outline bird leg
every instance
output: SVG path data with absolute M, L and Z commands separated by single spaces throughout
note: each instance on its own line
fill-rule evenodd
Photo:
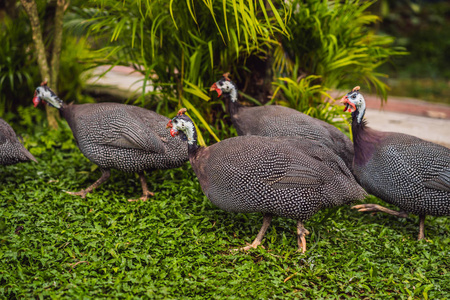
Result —
M 80 197 L 85 198 L 87 194 L 91 192 L 96 188 L 102 184 L 106 181 L 107 181 L 110 176 L 111 175 L 110 170 L 103 170 L 102 168 L 102 174 L 100 178 L 90 186 L 87 188 L 78 192 L 66 192 L 66 193 L 77 196 L 82 196 Z
M 297 239 L 299 250 L 302 249 L 302 253 L 305 253 L 306 251 L 306 240 L 305 235 L 306 235 L 310 234 L 308 230 L 304 228 L 303 223 L 300 221 L 298 221 L 297 224 Z
M 146 180 L 145 175 L 142 171 L 142 173 L 138 173 L 139 175 L 140 180 L 143 192 L 143 196 L 138 199 L 128 199 L 129 202 L 140 201 L 138 200 L 145 201 L 147 200 L 149 196 L 154 196 L 154 193 L 150 192 L 148 189 L 147 183 Z
M 248 246 L 236 249 L 233 249 L 233 251 L 243 250 L 247 251 L 253 248 L 255 249 L 261 244 L 263 237 L 264 237 L 267 230 L 270 225 L 272 219 L 272 215 L 268 214 L 265 214 L 263 218 L 263 224 L 257 236 L 251 245 L 248 245 Z
M 359 204 L 361 205 L 356 205 L 352 207 L 352 209 L 356 209 L 360 212 L 382 212 L 390 214 L 399 217 L 403 218 L 407 218 L 408 216 L 407 212 L 402 211 L 398 211 L 392 210 L 377 204 Z
M 424 224 L 426 215 L 420 215 L 419 218 L 419 231 L 418 240 L 421 240 L 425 238 L 424 233 Z

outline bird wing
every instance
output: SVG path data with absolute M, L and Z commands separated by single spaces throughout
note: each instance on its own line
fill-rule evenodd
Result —
M 428 188 L 441 190 L 445 192 L 450 192 L 450 168 L 439 174 L 440 175 L 430 180 L 427 180 L 423 182 L 424 186 Z
M 272 172 L 267 177 L 263 179 L 270 186 L 275 189 L 304 188 L 314 188 L 320 186 L 325 180 L 324 173 L 317 171 L 328 169 L 327 167 L 309 156 L 301 154 L 297 155 L 293 158 L 288 156 L 280 155 L 278 152 L 277 156 L 271 156 L 271 161 L 266 161 L 266 165 L 273 166 Z
M 122 148 L 138 149 L 149 152 L 158 153 L 165 153 L 165 146 L 160 136 L 153 131 L 147 123 L 143 121 L 138 117 L 121 110 L 120 114 L 116 114 L 114 119 L 103 118 L 103 121 L 101 125 L 102 129 L 104 127 L 102 139 L 100 143 L 106 145 Z
M 450 192 L 450 149 L 443 146 L 426 141 L 420 139 L 412 136 L 407 136 L 400 133 L 388 138 L 400 140 L 403 143 L 394 143 L 388 144 L 382 148 L 384 155 L 391 156 L 390 162 L 392 162 L 391 168 L 397 168 L 404 171 L 403 176 L 407 177 L 409 182 L 414 182 L 417 184 L 423 184 L 426 188 L 437 189 L 446 192 Z
M 318 173 L 313 171 L 310 167 L 302 165 L 291 165 L 285 174 L 278 176 L 274 175 L 266 179 L 266 181 L 272 188 L 277 189 L 303 188 L 315 188 L 319 186 L 323 183 L 323 179 L 319 175 Z
M 159 136 L 152 131 L 147 128 L 146 124 L 142 124 L 139 120 L 128 120 L 127 125 L 115 129 L 115 138 L 109 142 L 110 145 L 125 148 L 139 149 L 150 152 L 161 153 L 165 153 L 165 148 L 164 144 Z

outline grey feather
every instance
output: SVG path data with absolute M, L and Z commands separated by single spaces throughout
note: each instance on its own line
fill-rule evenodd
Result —
M 21 144 L 13 129 L 7 122 L 0 118 L 0 165 L 10 165 L 22 162 L 32 161 L 37 162 L 33 155 Z

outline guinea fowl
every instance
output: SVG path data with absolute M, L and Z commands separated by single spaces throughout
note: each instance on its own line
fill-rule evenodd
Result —
M 352 207 L 360 211 L 385 212 L 400 217 L 407 217 L 409 213 L 419 215 L 420 220 L 418 240 L 424 239 L 424 223 L 426 215 L 441 216 L 450 215 L 450 149 L 406 134 L 391 132 L 381 132 L 368 128 L 363 117 L 365 113 L 365 99 L 359 91 L 360 87 L 356 87 L 340 100 L 346 105 L 344 111 L 352 112 L 352 126 L 354 141 L 354 174 L 359 183 L 370 193 L 389 203 L 397 206 L 403 211 L 395 211 L 376 204 L 367 204 L 357 205 Z
M 323 121 L 313 118 L 294 109 L 282 106 L 273 105 L 250 107 L 244 107 L 239 104 L 237 86 L 228 78 L 229 74 L 225 73 L 222 78 L 211 86 L 210 91 L 217 91 L 219 98 L 223 93 L 223 99 L 225 97 L 227 109 L 233 124 L 239 135 L 254 135 L 274 137 L 283 136 L 299 136 L 311 140 L 320 142 L 331 149 L 342 158 L 349 169 L 352 170 L 353 150 L 353 145 L 349 138 L 334 126 Z
M 69 192 L 69 194 L 85 197 L 91 191 L 106 181 L 110 176 L 110 169 L 114 168 L 126 172 L 135 172 L 139 174 L 143 195 L 140 199 L 144 201 L 153 194 L 147 187 L 144 171 L 149 170 L 175 168 L 180 166 L 188 159 L 186 143 L 180 139 L 171 138 L 165 127 L 169 119 L 152 111 L 139 107 L 115 103 L 96 103 L 76 105 L 67 105 L 44 83 L 39 87 L 37 87 L 33 101 L 36 107 L 42 98 L 50 105 L 58 109 L 69 125 L 80 150 L 89 160 L 100 167 L 102 175 L 94 184 L 78 192 Z M 132 199 L 128 201 L 136 201 Z
M 20 143 L 13 129 L 7 122 L 0 118 L 0 165 L 10 165 L 22 162 L 32 161 L 37 162 L 33 155 Z
M 340 158 L 330 149 L 317 142 L 289 137 L 242 136 L 227 139 L 208 147 L 198 147 L 197 142 L 197 133 L 194 125 L 190 118 L 183 113 L 187 110 L 183 109 L 167 124 L 173 137 L 181 131 L 183 139 L 188 141 L 189 160 L 204 192 L 213 204 L 226 211 L 243 213 L 260 212 L 264 214 L 263 224 L 254 242 L 243 249 L 256 248 L 261 242 L 270 224 L 273 215 L 291 218 L 297 220 L 297 238 L 299 249 L 306 251 L 305 235 L 309 232 L 302 226 L 305 221 L 322 208 L 346 204 L 351 201 L 364 198 L 366 193 L 356 182 L 353 176 Z

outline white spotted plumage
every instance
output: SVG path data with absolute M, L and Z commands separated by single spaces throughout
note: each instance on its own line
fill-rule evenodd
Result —
M 198 178 L 203 191 L 213 203 L 222 209 L 232 212 L 261 212 L 301 220 L 306 220 L 319 210 L 325 207 L 340 205 L 356 200 L 365 198 L 366 192 L 359 186 L 341 158 L 327 147 L 317 142 L 289 137 L 240 136 L 224 140 L 211 146 L 198 148 L 197 144 L 189 144 L 190 162 Z M 172 119 L 172 127 L 190 136 L 191 129 L 196 136 L 195 128 L 191 120 L 183 114 Z
M 407 212 L 419 215 L 432 215 L 437 216 L 450 215 L 450 149 L 443 146 L 426 141 L 410 135 L 393 132 L 381 132 L 370 129 L 362 119 L 365 112 L 365 98 L 357 91 L 352 91 L 346 95 L 348 101 L 354 104 L 357 110 L 352 113 L 353 120 L 352 124 L 354 139 L 355 154 L 354 167 L 354 174 L 360 184 L 370 193 L 385 201 L 395 205 Z
M 52 92 L 46 85 L 36 88 L 36 96 L 58 108 L 72 130 L 75 139 L 80 150 L 90 161 L 99 166 L 102 171 L 108 171 L 113 168 L 126 172 L 135 172 L 141 174 L 148 170 L 175 168 L 180 166 L 188 159 L 187 144 L 179 138 L 171 138 L 169 133 L 166 129 L 168 118 L 146 109 L 134 106 L 115 103 L 92 103 L 77 105 L 67 105 Z
M 7 122 L 0 118 L 0 165 L 10 165 L 31 160 L 36 161 L 32 154 L 20 143 L 13 129 Z

